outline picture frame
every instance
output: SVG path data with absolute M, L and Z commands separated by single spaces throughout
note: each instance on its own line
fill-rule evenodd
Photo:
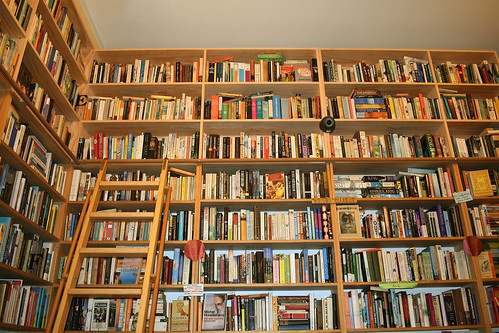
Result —
M 359 205 L 339 205 L 336 207 L 337 211 L 337 218 L 340 238 L 358 238 L 362 237 L 362 233 L 360 220 Z

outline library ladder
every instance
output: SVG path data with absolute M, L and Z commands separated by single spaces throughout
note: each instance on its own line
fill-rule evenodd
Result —
M 52 311 L 56 311 L 53 327 L 47 327 L 47 332 L 64 332 L 68 315 L 73 298 L 80 297 L 84 298 L 88 297 L 108 299 L 113 298 L 127 298 L 140 299 L 140 304 L 135 332 L 145 332 L 149 301 L 155 277 L 153 270 L 155 261 L 160 230 L 160 226 L 163 213 L 167 216 L 169 209 L 171 188 L 167 186 L 168 162 L 165 158 L 163 162 L 159 181 L 106 181 L 107 160 L 104 161 L 96 180 L 86 211 L 81 213 L 85 215 L 78 239 L 75 239 L 76 245 L 73 258 L 69 258 L 66 265 L 70 265 L 68 274 L 65 278 L 66 284 L 59 286 L 63 289 L 59 304 L 54 306 Z M 121 285 L 116 284 L 97 287 L 97 286 L 82 287 L 77 285 L 81 265 L 85 257 L 135 257 L 146 258 L 145 272 L 142 284 Z M 117 248 L 107 247 L 89 247 L 88 242 L 93 223 L 97 221 L 152 221 L 148 246 L 136 247 L 121 247 Z M 132 212 L 98 211 L 102 191 L 111 190 L 158 190 L 154 211 L 146 212 Z M 150 306 L 155 309 L 155 303 Z

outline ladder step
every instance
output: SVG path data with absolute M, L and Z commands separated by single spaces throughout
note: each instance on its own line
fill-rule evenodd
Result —
M 90 257 L 94 256 L 105 257 L 140 257 L 147 256 L 148 252 L 148 247 L 131 247 L 109 248 L 103 248 L 91 247 L 89 248 L 80 248 L 80 254 L 84 257 Z
M 111 212 L 103 211 L 101 212 L 94 212 L 90 213 L 90 218 L 94 221 L 98 220 L 99 221 L 105 220 L 118 221 L 152 221 L 154 216 L 154 212 Z
M 115 285 L 109 286 L 104 287 L 106 288 L 70 288 L 68 291 L 68 295 L 76 296 L 101 297 L 111 298 L 116 297 L 129 297 L 131 298 L 136 297 L 140 297 L 142 292 L 142 286 L 138 286 L 137 288 L 122 288 L 124 287 L 119 288 Z
M 160 183 L 159 181 L 101 181 L 100 186 L 100 190 L 158 190 Z

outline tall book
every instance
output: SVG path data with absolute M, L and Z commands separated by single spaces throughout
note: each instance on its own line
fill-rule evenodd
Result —
M 220 293 L 216 294 L 206 293 L 205 292 L 204 297 L 202 315 L 202 330 L 225 330 L 226 307 L 227 295 Z

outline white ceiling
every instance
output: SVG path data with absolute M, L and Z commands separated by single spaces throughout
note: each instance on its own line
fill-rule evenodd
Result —
M 80 0 L 102 48 L 157 48 L 216 47 L 335 47 L 463 49 L 499 50 L 499 1 L 494 0 L 283 0 L 85 0 Z

